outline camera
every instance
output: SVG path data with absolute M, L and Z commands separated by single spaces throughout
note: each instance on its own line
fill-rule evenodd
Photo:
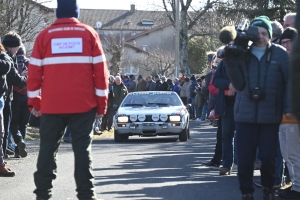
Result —
M 241 23 L 237 26 L 236 31 L 236 37 L 234 33 L 229 33 L 231 34 L 235 36 L 235 38 L 231 38 L 234 42 L 233 46 L 229 44 L 226 49 L 226 50 L 225 54 L 226 58 L 231 59 L 241 60 L 246 58 L 246 51 L 247 53 L 248 45 L 249 41 L 250 41 L 254 42 L 258 40 L 258 27 L 249 25 L 249 21 L 247 19 L 243 19 Z
M 250 89 L 250 98 L 253 100 L 261 100 L 265 98 L 265 92 L 262 88 L 258 87 L 254 87 L 251 91 Z

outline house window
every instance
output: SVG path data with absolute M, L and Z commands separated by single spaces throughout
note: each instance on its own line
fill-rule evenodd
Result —
M 145 19 L 141 21 L 142 25 L 154 25 L 154 21 L 153 20 Z
M 139 68 L 134 66 L 126 66 L 124 70 L 124 73 L 128 75 L 132 75 L 130 74 L 134 75 L 138 75 L 139 73 Z

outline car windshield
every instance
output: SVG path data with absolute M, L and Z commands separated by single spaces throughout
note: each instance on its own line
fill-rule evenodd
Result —
M 138 107 L 142 106 L 149 107 L 162 107 L 175 106 L 179 106 L 183 105 L 179 97 L 174 93 L 153 92 L 152 92 L 145 92 L 141 93 L 129 93 L 126 97 L 121 105 L 121 107 Z

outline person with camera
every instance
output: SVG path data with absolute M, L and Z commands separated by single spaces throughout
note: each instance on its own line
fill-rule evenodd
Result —
M 249 32 L 242 29 L 238 29 L 236 38 L 234 40 L 234 45 L 225 47 L 225 62 L 227 73 L 233 86 L 237 92 L 234 108 L 234 117 L 236 124 L 237 156 L 239 182 L 243 200 L 249 200 L 253 199 L 253 164 L 255 160 L 257 147 L 259 148 L 259 154 L 258 156 L 262 163 L 260 170 L 261 172 L 261 180 L 263 187 L 263 199 L 275 199 L 275 171 L 276 155 L 279 141 L 278 138 L 279 126 L 282 119 L 282 112 L 287 118 L 291 117 L 290 111 L 290 106 L 288 102 L 289 80 L 289 57 L 285 49 L 279 45 L 271 44 L 272 32 L 272 28 L 268 16 L 261 16 L 252 20 L 248 29 L 252 29 L 251 36 Z M 248 42 L 252 39 L 253 43 L 248 49 Z M 247 39 L 245 44 L 245 35 Z

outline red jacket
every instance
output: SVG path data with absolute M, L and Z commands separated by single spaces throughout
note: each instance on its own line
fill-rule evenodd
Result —
M 35 42 L 28 69 L 27 89 L 28 101 L 29 106 L 38 110 L 43 114 L 53 114 L 82 113 L 87 112 L 93 108 L 97 107 L 97 114 L 105 114 L 107 105 L 108 93 L 108 71 L 105 57 L 98 34 L 93 28 L 80 22 L 74 18 L 62 18 L 56 20 L 52 25 L 41 32 L 38 36 Z

